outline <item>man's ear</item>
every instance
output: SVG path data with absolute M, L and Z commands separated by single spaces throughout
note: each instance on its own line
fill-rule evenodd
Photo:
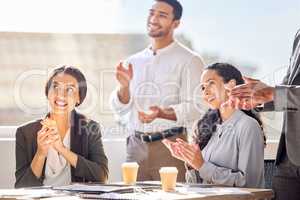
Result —
M 174 20 L 173 25 L 174 29 L 178 28 L 180 24 L 180 20 Z
M 225 87 L 231 89 L 235 87 L 236 85 L 236 80 L 232 79 L 227 83 L 226 82 Z

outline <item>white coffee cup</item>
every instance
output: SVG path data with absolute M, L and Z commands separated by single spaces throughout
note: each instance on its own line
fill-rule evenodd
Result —
M 122 172 L 123 180 L 124 184 L 130 185 L 134 185 L 136 183 L 138 170 L 139 166 L 138 163 L 134 162 L 126 162 L 122 164 Z
M 177 177 L 178 171 L 176 167 L 163 167 L 159 170 L 161 181 L 163 191 L 167 192 L 172 191 L 174 191 L 176 186 Z

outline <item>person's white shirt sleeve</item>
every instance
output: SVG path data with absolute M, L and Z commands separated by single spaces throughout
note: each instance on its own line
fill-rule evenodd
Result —
M 200 96 L 200 78 L 204 68 L 204 64 L 202 60 L 199 56 L 194 56 L 191 60 L 183 69 L 181 74 L 180 97 L 180 104 L 169 105 L 173 109 L 176 115 L 177 120 L 177 124 L 183 126 L 189 124 L 193 124 L 195 120 L 200 119 L 202 114 L 206 111 L 206 106 L 203 105 L 202 100 Z
M 118 95 L 119 87 L 118 87 L 111 93 L 110 98 L 110 105 L 112 110 L 114 111 L 115 115 L 118 115 L 118 117 L 121 117 L 127 114 L 131 109 L 133 102 L 133 98 L 130 96 L 129 102 L 126 104 L 122 103 L 120 100 Z

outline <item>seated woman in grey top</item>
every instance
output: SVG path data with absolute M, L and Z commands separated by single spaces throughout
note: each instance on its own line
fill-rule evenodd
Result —
M 244 83 L 241 73 L 234 66 L 224 63 L 216 63 L 207 67 L 204 71 L 201 77 L 201 88 L 204 101 L 209 105 L 210 109 L 197 124 L 195 132 L 193 144 L 189 144 L 179 139 L 174 142 L 167 140 L 163 140 L 164 144 L 168 147 L 174 157 L 184 161 L 188 167 L 186 175 L 187 182 L 194 183 L 207 183 L 241 187 L 245 187 L 264 188 L 264 142 L 265 138 L 263 133 L 262 124 L 257 115 L 254 111 L 245 111 L 236 109 L 229 106 L 226 102 L 228 102 L 228 91 L 235 86 Z
M 15 173 L 16 179 L 15 188 L 24 187 L 48 185 L 54 186 L 70 184 L 72 182 L 106 182 L 108 175 L 108 162 L 103 148 L 99 124 L 92 120 L 87 119 L 84 115 L 80 114 L 74 109 L 82 103 L 86 96 L 87 90 L 87 84 L 84 76 L 77 68 L 64 66 L 54 70 L 50 76 L 45 88 L 45 94 L 48 100 L 50 107 L 50 111 L 46 117 L 23 125 L 17 129 L 16 136 L 16 169 Z

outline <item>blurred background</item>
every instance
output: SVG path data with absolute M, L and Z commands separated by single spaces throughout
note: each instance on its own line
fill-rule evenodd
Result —
M 17 126 L 30 120 L 44 116 L 47 111 L 47 103 L 44 93 L 44 87 L 47 76 L 53 67 L 63 64 L 77 66 L 84 72 L 89 82 L 88 97 L 80 109 L 83 113 L 100 122 L 105 130 L 103 133 L 105 138 L 123 138 L 124 134 L 115 120 L 109 107 L 109 96 L 116 83 L 114 76 L 114 68 L 119 61 L 147 46 L 149 42 L 146 32 L 146 20 L 148 11 L 152 4 L 153 0 L 72 0 L 28 0 L 24 1 L 10 0 L 1 0 L 0 10 L 0 127 Z M 270 84 L 280 83 L 288 65 L 294 35 L 300 26 L 300 1 L 294 0 L 254 0 L 250 1 L 232 0 L 222 1 L 212 0 L 208 1 L 200 0 L 181 0 L 184 10 L 180 26 L 176 33 L 177 39 L 199 53 L 207 64 L 218 61 L 223 62 L 229 62 L 235 65 L 246 75 L 262 79 Z M 265 113 L 263 116 L 269 141 L 278 139 L 281 125 L 281 114 Z

